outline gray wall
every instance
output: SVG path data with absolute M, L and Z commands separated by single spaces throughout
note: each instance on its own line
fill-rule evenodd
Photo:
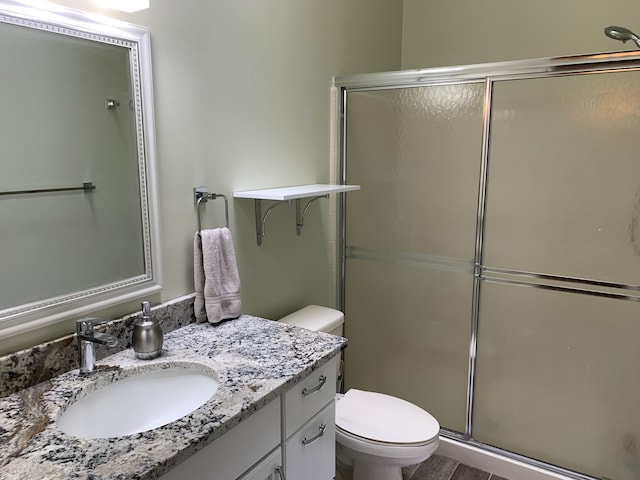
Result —
M 604 27 L 611 25 L 621 25 L 640 32 L 640 4 L 633 0 L 539 0 L 535 1 L 505 0 L 463 1 L 459 0 L 404 0 L 402 68 L 406 69 L 559 56 L 609 51 L 630 50 L 636 48 L 631 41 L 625 44 L 606 38 L 603 33 Z
M 193 186 L 206 185 L 213 191 L 230 195 L 233 191 L 330 181 L 330 88 L 333 75 L 400 69 L 402 16 L 402 3 L 396 0 L 208 0 L 152 0 L 150 10 L 128 14 L 102 9 L 87 0 L 60 0 L 67 7 L 104 14 L 151 28 L 152 36 L 164 289 L 152 302 L 168 300 L 192 292 L 192 245 L 196 222 L 192 194 Z M 329 304 L 331 300 L 331 260 L 328 247 L 329 209 L 327 202 L 311 207 L 302 237 L 295 236 L 294 207 L 274 209 L 267 225 L 268 236 L 261 247 L 256 246 L 252 200 L 230 200 L 230 215 L 242 283 L 243 312 L 275 319 L 307 303 Z M 73 331 L 70 322 L 0 342 L 0 353 L 14 350 Z M 203 219 L 204 227 L 221 225 L 222 200 L 208 204 Z M 139 308 L 138 301 L 96 314 L 114 318 Z

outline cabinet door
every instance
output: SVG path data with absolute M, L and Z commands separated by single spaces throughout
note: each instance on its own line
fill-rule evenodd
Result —
M 212 443 L 177 466 L 162 476 L 162 480 L 225 480 L 236 479 L 272 450 L 280 444 L 280 400 L 275 400 L 240 423 Z
M 269 455 L 248 472 L 241 476 L 238 480 L 284 480 L 281 473 L 282 463 L 281 448 L 279 447 L 272 451 Z
M 333 400 L 328 405 L 292 436 L 288 439 L 285 445 L 285 470 L 288 480 L 329 480 L 334 478 L 335 472 L 335 406 Z
M 284 397 L 284 404 L 285 438 L 287 438 L 296 431 L 312 417 L 334 399 L 335 395 L 336 378 L 339 358 L 337 355 L 330 361 L 309 375 L 304 379 L 287 391 Z

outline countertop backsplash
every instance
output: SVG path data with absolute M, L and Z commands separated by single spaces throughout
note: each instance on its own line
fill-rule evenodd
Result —
M 0 357 L 0 399 L 19 391 L 50 379 L 61 374 L 78 368 L 78 353 L 74 333 L 39 345 Z M 152 308 L 152 317 L 157 319 L 165 334 L 182 327 L 195 322 L 194 310 L 193 306 L 195 293 L 175 299 Z M 118 319 L 112 320 L 103 325 L 96 327 L 96 331 L 107 333 L 119 338 L 119 346 L 112 348 L 96 345 L 96 351 L 97 359 L 101 359 L 114 353 L 131 347 L 131 338 L 134 320 L 140 317 L 141 313 L 137 312 Z

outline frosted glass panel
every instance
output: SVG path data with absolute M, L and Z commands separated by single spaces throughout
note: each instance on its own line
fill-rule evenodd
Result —
M 473 430 L 473 436 L 477 440 L 594 476 L 622 480 L 640 479 L 640 384 L 637 373 L 640 362 L 640 303 L 501 284 L 483 283 L 481 296 Z
M 640 73 L 626 72 L 498 82 L 494 85 L 488 183 L 484 263 L 489 266 L 588 278 L 640 285 L 640 100 Z
M 482 141 L 483 84 L 464 84 L 377 91 L 349 92 L 347 103 L 347 183 L 362 184 L 362 190 L 347 198 L 346 227 L 348 251 L 345 294 L 346 336 L 351 339 L 346 354 L 346 386 L 385 392 L 411 401 L 430 411 L 445 428 L 464 431 L 469 342 L 478 187 Z
M 454 85 L 349 93 L 347 104 L 347 183 L 362 184 L 362 190 L 347 198 L 348 244 L 362 247 L 428 253 L 434 255 L 469 259 L 473 258 L 479 170 L 481 157 L 483 84 Z
M 387 393 L 406 399 L 429 411 L 443 427 L 464 432 L 467 378 L 472 278 L 469 273 L 445 271 L 358 259 L 350 259 L 347 264 L 348 271 L 346 284 L 347 302 L 345 313 L 346 323 L 345 335 L 351 340 L 345 352 L 345 388 L 357 388 Z

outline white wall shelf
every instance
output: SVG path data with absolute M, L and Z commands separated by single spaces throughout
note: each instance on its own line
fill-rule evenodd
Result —
M 255 214 L 257 242 L 259 247 L 262 243 L 262 239 L 266 236 L 265 229 L 266 218 L 273 208 L 285 204 L 290 205 L 292 199 L 296 201 L 296 229 L 297 235 L 300 235 L 304 226 L 304 218 L 307 211 L 312 202 L 321 198 L 328 198 L 330 193 L 341 193 L 358 190 L 362 187 L 358 185 L 342 185 L 320 184 L 305 185 L 285 187 L 245 191 L 238 191 L 233 193 L 234 198 L 242 198 L 253 199 L 255 203 Z M 277 202 L 273 204 L 262 215 L 262 200 L 269 200 Z M 304 198 L 311 198 L 303 208 L 300 201 Z
M 313 184 L 311 185 L 306 185 L 285 187 L 236 192 L 232 193 L 235 198 L 242 198 L 283 201 L 295 199 L 326 195 L 332 193 L 337 193 L 357 190 L 361 189 L 359 185 L 341 185 L 319 184 Z

